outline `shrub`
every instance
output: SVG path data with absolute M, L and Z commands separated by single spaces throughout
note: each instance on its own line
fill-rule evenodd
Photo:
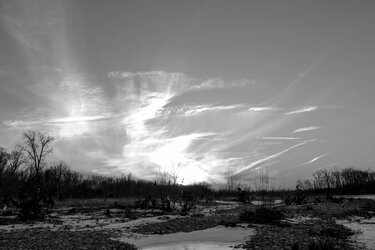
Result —
M 31 220 L 43 220 L 47 212 L 46 208 L 43 206 L 42 199 L 41 199 L 36 195 L 32 197 L 24 196 L 20 197 L 19 201 L 15 203 L 16 207 L 20 209 L 19 216 L 20 219 L 24 221 Z
M 254 200 L 254 197 L 251 196 L 250 192 L 246 190 L 242 190 L 241 188 L 237 188 L 237 199 L 239 202 L 246 203 L 252 203 L 250 202 Z
M 335 242 L 334 240 L 330 239 L 319 239 L 321 240 L 311 242 L 308 246 L 308 250 L 338 250 L 342 249 L 340 245 L 339 247 Z
M 290 195 L 286 197 L 284 201 L 286 205 L 293 205 L 291 204 L 299 205 L 303 204 L 306 198 L 306 195 L 300 193 L 298 194 Z
M 354 232 L 348 228 L 342 225 L 337 225 L 337 224 L 333 226 L 328 226 L 328 227 L 323 229 L 319 231 L 318 235 L 321 236 L 339 239 L 345 240 L 348 237 L 354 234 Z
M 131 219 L 135 219 L 136 217 L 135 211 L 134 210 L 132 206 L 131 205 L 127 205 L 125 206 L 124 207 L 124 213 L 125 217 Z
M 226 227 L 236 227 L 240 222 L 238 217 L 234 216 L 229 216 L 231 217 L 226 216 L 222 216 L 221 221 L 220 219 L 219 225 L 224 225 Z
M 365 200 L 365 202 L 363 206 L 363 209 L 366 211 L 370 211 L 375 212 L 375 201 L 371 200 Z
M 181 207 L 181 211 L 182 213 L 186 213 L 192 210 L 195 206 L 197 201 L 196 202 L 196 198 L 191 191 L 183 191 L 180 202 Z
M 299 250 L 303 249 L 312 250 L 336 250 L 353 249 L 348 246 L 344 244 L 342 243 L 344 242 L 336 243 L 338 242 L 331 238 L 325 238 L 323 239 L 319 239 L 309 242 L 308 241 L 307 247 L 306 249 L 306 245 L 301 242 L 294 242 L 291 248 L 291 250 Z
M 255 212 L 250 210 L 245 210 L 240 214 L 239 219 L 242 221 L 255 223 L 266 224 L 271 224 L 276 223 L 282 219 L 284 218 L 284 214 L 281 212 L 277 210 L 266 208 L 260 208 L 255 210 Z

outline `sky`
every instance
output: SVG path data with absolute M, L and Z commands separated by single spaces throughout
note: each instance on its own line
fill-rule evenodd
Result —
M 294 187 L 297 179 L 310 177 L 312 173 L 320 169 L 339 169 L 351 166 L 374 170 L 375 122 L 375 5 L 375 1 L 317 0 L 237 1 L 205 0 L 200 1 L 164 0 L 151 1 L 91 0 L 0 0 L 0 146 L 11 148 L 18 143 L 24 130 L 38 130 L 55 136 L 52 160 L 63 160 L 74 169 L 85 173 L 118 176 L 131 172 L 134 176 L 151 180 L 161 172 L 178 173 L 180 183 L 208 182 L 223 183 L 230 172 L 244 183 L 255 183 L 262 173 L 269 176 L 270 185 Z

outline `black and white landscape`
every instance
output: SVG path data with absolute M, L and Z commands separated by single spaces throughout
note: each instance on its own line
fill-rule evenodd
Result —
M 375 134 L 373 130 L 375 123 L 375 2 L 370 0 L 238 0 L 234 1 L 216 0 L 188 1 L 176 0 L 0 0 L 0 249 L 233 249 L 375 249 Z

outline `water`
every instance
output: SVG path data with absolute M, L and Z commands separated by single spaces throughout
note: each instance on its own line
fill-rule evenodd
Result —
M 125 235 L 116 239 L 122 241 L 133 244 L 140 249 L 155 250 L 164 249 L 168 250 L 179 249 L 189 250 L 196 249 L 215 249 L 222 250 L 233 249 L 230 247 L 244 243 L 252 237 L 256 232 L 254 228 L 250 228 L 245 224 L 241 224 L 237 227 L 226 227 L 222 226 L 189 232 L 181 232 L 169 234 L 157 235 L 143 235 L 139 234 Z
M 284 201 L 282 200 L 277 200 L 269 201 L 255 200 L 251 202 L 254 205 L 261 205 L 265 204 L 270 205 L 278 205 L 283 204 Z
M 338 221 L 338 223 L 342 224 L 347 227 L 359 233 L 354 236 L 354 237 L 357 241 L 358 242 L 363 244 L 368 249 L 375 249 L 375 218 L 370 218 L 372 219 L 365 219 L 358 221 L 350 221 L 346 220 Z
M 235 245 L 231 244 L 233 245 L 228 244 L 212 242 L 181 242 L 183 243 L 164 244 L 166 245 L 153 246 L 142 248 L 144 250 L 230 250 L 234 248 L 230 247 Z
M 338 195 L 334 197 L 338 197 L 349 198 L 358 199 L 368 199 L 375 200 L 375 195 L 373 194 L 369 194 L 371 195 Z
M 354 236 L 354 237 L 357 241 L 358 242 L 363 244 L 366 248 L 371 249 L 375 249 L 375 218 L 367 219 L 363 219 L 357 218 L 359 219 L 355 221 L 343 220 L 338 221 L 338 223 L 342 224 L 351 229 L 358 232 L 360 232 Z M 368 199 L 375 200 L 375 195 L 341 195 L 335 197 L 340 197 L 358 199 Z

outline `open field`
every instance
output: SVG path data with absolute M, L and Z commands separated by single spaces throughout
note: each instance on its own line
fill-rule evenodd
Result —
M 375 201 L 362 199 L 341 199 L 334 202 L 330 201 L 314 202 L 298 205 L 287 205 L 270 206 L 266 207 L 267 214 L 261 214 L 261 205 L 245 204 L 232 201 L 214 201 L 210 202 L 200 201 L 189 213 L 182 213 L 177 209 L 167 212 L 157 209 L 135 208 L 134 200 L 124 199 L 112 199 L 108 200 L 93 199 L 89 200 L 70 200 L 59 202 L 51 209 L 43 221 L 23 222 L 17 218 L 17 211 L 11 208 L 2 211 L 0 219 L 0 249 L 137 249 L 179 249 L 177 248 L 167 248 L 187 242 L 204 243 L 207 250 L 211 243 L 211 247 L 218 243 L 222 248 L 215 249 L 229 249 L 234 246 L 246 249 L 309 249 L 314 242 L 337 247 L 333 249 L 356 249 L 362 247 L 360 233 L 354 232 L 344 225 L 351 221 L 367 221 L 374 216 L 375 206 Z M 273 216 L 273 211 L 283 215 L 276 220 L 267 220 Z

